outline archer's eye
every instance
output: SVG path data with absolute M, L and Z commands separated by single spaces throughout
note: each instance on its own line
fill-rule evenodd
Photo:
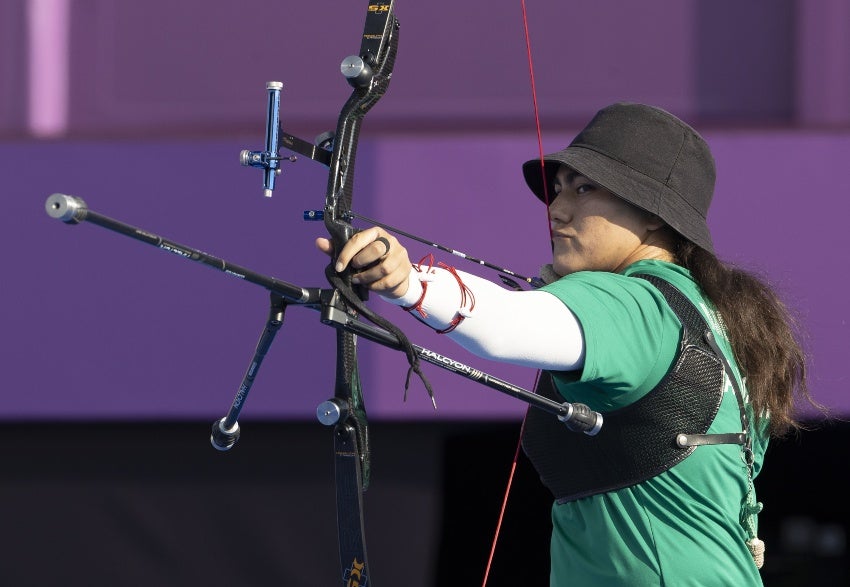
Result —
M 576 194 L 580 195 L 584 194 L 589 193 L 595 190 L 597 188 L 593 184 L 587 183 L 583 183 L 576 186 L 575 191 Z
M 562 187 L 560 183 L 559 182 L 555 182 L 552 187 L 552 190 L 553 194 L 557 195 L 561 193 L 562 189 Z

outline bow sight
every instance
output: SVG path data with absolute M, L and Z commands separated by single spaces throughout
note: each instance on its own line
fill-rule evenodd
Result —
M 315 146 L 299 138 L 284 132 L 280 126 L 280 105 L 283 83 L 278 81 L 270 81 L 265 85 L 268 92 L 268 102 L 266 122 L 265 147 L 263 151 L 241 150 L 239 158 L 241 165 L 264 169 L 263 190 L 263 195 L 270 198 L 274 189 L 276 176 L 281 174 L 280 161 L 287 160 L 291 162 L 296 162 L 296 156 L 283 157 L 279 155 L 281 144 L 289 150 L 306 156 L 327 166 L 330 162 L 333 133 L 328 133 L 318 136 Z

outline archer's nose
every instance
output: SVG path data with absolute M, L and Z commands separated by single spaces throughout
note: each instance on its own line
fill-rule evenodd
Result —
M 549 216 L 550 224 L 553 228 L 564 225 L 570 222 L 572 215 L 571 211 L 568 206 L 566 206 L 562 198 L 556 198 L 556 200 L 551 203 L 549 207 Z

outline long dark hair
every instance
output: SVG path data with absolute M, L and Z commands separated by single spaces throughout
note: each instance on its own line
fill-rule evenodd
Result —
M 713 254 L 683 238 L 679 238 L 675 248 L 676 261 L 690 272 L 722 317 L 736 361 L 747 382 L 747 388 L 757 423 L 765 417 L 769 417 L 769 431 L 772 436 L 778 436 L 800 425 L 794 416 L 794 401 L 796 396 L 823 410 L 810 396 L 807 386 L 806 359 L 797 322 L 770 285 L 753 274 L 722 262 Z

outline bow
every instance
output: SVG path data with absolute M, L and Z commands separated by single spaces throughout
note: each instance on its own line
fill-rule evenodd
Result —
M 410 364 L 407 385 L 413 372 L 420 376 L 433 401 L 432 389 L 420 371 L 419 358 L 554 414 L 568 428 L 594 436 L 603 424 L 600 416 L 581 404 L 557 403 L 434 352 L 410 343 L 402 331 L 364 305 L 365 293 L 352 287 L 350 269 L 338 274 L 334 269 L 338 252 L 355 232 L 349 221 L 357 216 L 351 210 L 355 161 L 360 125 L 365 115 L 383 95 L 390 82 L 398 46 L 398 22 L 393 13 L 393 0 L 370 0 L 359 54 L 345 58 L 340 69 L 354 90 L 340 112 L 336 132 L 322 135 L 314 145 L 284 132 L 280 127 L 280 82 L 269 82 L 265 151 L 241 151 L 241 164 L 264 169 L 264 195 L 271 196 L 282 160 L 295 158 L 279 156 L 281 146 L 328 166 L 329 171 L 323 218 L 333 245 L 332 261 L 324 272 L 333 289 L 302 288 L 113 219 L 89 209 L 82 199 L 62 194 L 52 194 L 44 205 L 48 215 L 71 225 L 86 221 L 218 270 L 245 281 L 264 287 L 271 293 L 271 307 L 266 326 L 228 414 L 213 424 L 210 440 L 215 448 L 227 451 L 237 442 L 240 432 L 237 420 L 258 370 L 283 320 L 287 305 L 302 305 L 321 311 L 322 322 L 337 328 L 337 358 L 334 397 L 318 406 L 317 415 L 322 424 L 334 427 L 339 553 L 344 580 L 349 586 L 366 585 L 369 576 L 364 535 L 362 495 L 369 485 L 370 472 L 368 426 L 359 376 L 356 345 L 358 336 L 405 352 Z M 431 243 L 432 245 L 469 259 L 465 254 Z M 360 315 L 375 324 L 377 328 L 361 323 Z M 492 267 L 515 276 L 511 271 Z M 469 258 L 486 266 L 491 264 Z
M 370 310 L 364 303 L 367 294 L 352 287 L 350 268 L 339 274 L 334 269 L 339 251 L 356 231 L 350 223 L 355 163 L 361 123 L 366 114 L 384 94 L 391 79 L 398 47 L 399 24 L 393 12 L 393 0 L 378 0 L 369 2 L 359 54 L 343 59 L 340 70 L 354 90 L 340 111 L 335 133 L 327 134 L 316 140 L 320 149 L 279 130 L 279 94 L 282 84 L 270 81 L 265 152 L 242 152 L 243 164 L 264 168 L 264 194 L 270 197 L 278 167 L 280 141 L 288 148 L 327 165 L 329 169 L 323 216 L 333 247 L 332 260 L 324 272 L 333 289 L 321 292 L 322 322 L 337 327 L 337 352 L 334 397 L 319 406 L 317 414 L 322 423 L 334 426 L 334 441 L 339 547 L 340 561 L 345 581 L 350 585 L 366 585 L 369 575 L 364 534 L 362 493 L 369 487 L 370 455 L 367 419 L 359 375 L 357 352 L 357 336 L 349 329 L 361 315 L 390 334 L 395 346 L 405 352 L 410 365 L 405 390 L 414 371 L 421 378 L 433 402 L 433 390 L 420 370 L 418 352 L 398 327 Z M 329 159 L 326 149 L 332 145 Z
M 339 311 L 352 316 L 359 312 L 370 315 L 362 302 L 361 293 L 353 291 L 349 269 L 339 276 L 334 269 L 338 253 L 355 231 L 347 219 L 352 203 L 355 162 L 360 126 L 365 115 L 386 91 L 391 78 L 398 46 L 398 22 L 393 13 L 393 4 L 392 0 L 369 3 L 359 55 L 346 58 L 340 68 L 354 89 L 341 110 L 333 142 L 324 210 L 324 222 L 333 243 L 332 259 L 326 270 L 326 277 L 335 288 L 321 318 L 327 323 L 331 320 L 329 313 Z M 368 427 L 358 370 L 356 335 L 338 328 L 337 333 L 337 356 L 334 397 L 321 408 L 331 424 L 335 419 L 334 440 L 339 550 L 341 568 L 347 585 L 366 585 L 369 575 L 365 543 L 362 493 L 368 486 L 370 473 Z

